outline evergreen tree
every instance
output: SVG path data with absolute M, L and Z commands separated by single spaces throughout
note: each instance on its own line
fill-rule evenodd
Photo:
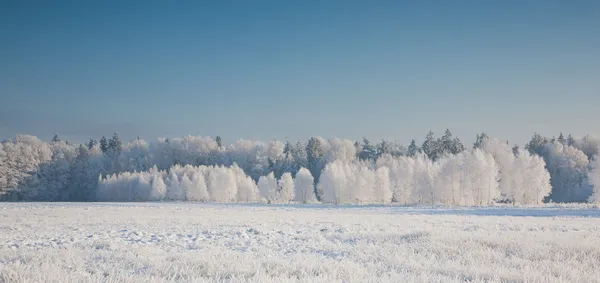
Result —
M 293 148 L 292 144 L 288 141 L 286 141 L 284 148 L 283 154 L 284 152 L 284 157 L 288 157 L 287 156 L 292 154 Z
M 561 132 L 557 140 L 560 143 L 564 145 L 568 144 L 567 143 L 567 141 L 564 137 L 562 132 Z
M 473 146 L 474 149 L 478 149 L 477 148 L 481 149 L 483 145 L 484 141 L 489 139 L 489 136 L 486 134 L 488 133 L 480 133 L 482 134 L 477 134 L 476 141 Z
M 520 150 L 518 145 L 514 145 L 514 148 L 513 146 L 512 151 L 515 156 L 515 157 L 519 156 L 519 152 Z
M 440 154 L 439 146 L 438 141 L 436 141 L 434 133 L 431 130 L 427 135 L 424 142 L 423 143 L 422 148 L 421 146 L 423 153 L 424 153 L 433 161 L 437 160 Z
M 215 140 L 217 144 L 217 145 L 220 149 L 222 146 L 222 140 L 220 136 L 216 136 Z
M 453 140 L 452 144 L 451 153 L 453 154 L 457 154 L 462 152 L 465 151 L 465 147 L 457 136 Z
M 318 193 L 316 183 L 317 185 L 322 169 L 323 171 L 324 163 L 323 157 L 325 153 L 323 147 L 322 141 L 318 138 L 312 137 L 308 142 L 306 147 L 306 151 L 308 167 L 307 169 L 310 171 L 312 176 L 314 176 L 315 188 L 315 194 L 317 197 L 317 199 L 320 199 L 321 193 Z
M 567 139 L 567 145 L 572 146 L 575 144 L 575 141 L 571 134 L 570 133 Z
M 61 141 L 58 135 L 59 134 L 55 134 L 52 139 L 52 142 L 59 142 Z
M 102 136 L 100 140 L 100 148 L 104 155 L 108 154 L 108 142 L 106 138 L 107 137 Z
M 543 137 L 537 133 L 536 132 L 530 141 L 525 147 L 531 154 L 535 154 L 539 156 L 543 156 L 545 146 L 549 143 L 548 142 L 547 138 Z
M 91 192 L 91 186 L 90 181 L 88 177 L 89 168 L 89 151 L 87 147 L 81 144 L 77 150 L 77 156 L 72 166 L 71 173 L 71 177 L 69 181 L 68 190 L 68 197 L 67 197 L 69 201 L 88 201 L 93 199 L 93 192 Z
M 354 146 L 356 150 L 356 154 L 355 154 L 357 159 L 359 158 L 362 151 L 362 146 L 360 142 L 356 141 L 354 142 Z
M 88 149 L 91 150 L 97 143 L 94 139 L 90 139 L 87 144 Z
M 370 141 L 366 138 L 363 137 L 362 151 L 360 152 L 359 157 L 360 160 L 365 160 L 373 162 L 377 159 L 377 150 L 375 146 L 371 145 Z
M 122 149 L 122 144 L 119 137 L 118 133 L 115 132 L 112 138 L 109 140 L 108 145 L 108 149 L 113 155 L 113 157 L 118 157 Z
M 413 139 L 412 139 L 407 151 L 407 156 L 409 157 L 413 157 L 417 155 L 419 153 L 420 149 L 416 144 L 416 141 Z
M 394 143 L 382 139 L 382 140 L 377 146 L 377 157 L 375 160 L 385 154 L 389 154 L 393 156 L 400 156 L 404 153 L 401 152 L 402 148 L 397 147 Z
M 307 168 L 308 166 L 307 154 L 306 147 L 303 141 L 299 140 L 293 149 L 292 154 L 293 159 L 295 163 L 298 168 L 303 168 L 301 167 Z
M 449 129 L 446 129 L 445 133 L 438 141 L 439 149 L 441 154 L 448 154 L 454 151 L 453 148 L 453 139 L 452 134 Z

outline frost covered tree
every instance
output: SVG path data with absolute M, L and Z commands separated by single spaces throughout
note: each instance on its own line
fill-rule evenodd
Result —
M 557 142 L 545 144 L 542 153 L 549 173 L 551 177 L 552 190 L 551 199 L 555 202 L 579 202 L 586 201 L 592 193 L 592 189 L 587 178 L 589 161 L 587 155 L 582 151 L 572 146 L 567 145 L 563 145 Z
M 184 189 L 181 185 L 180 179 L 176 171 L 181 171 L 181 167 L 178 165 L 176 165 L 172 168 L 171 168 L 165 181 L 167 187 L 166 198 L 168 200 L 185 200 L 186 193 Z
M 265 200 L 266 202 L 271 203 L 278 201 L 278 186 L 277 181 L 272 172 L 267 175 L 259 177 L 258 185 L 260 193 L 261 198 Z
M 390 172 L 389 168 L 385 167 L 381 167 L 376 169 L 375 173 L 374 196 L 374 202 L 379 203 L 386 204 L 391 202 L 393 197 L 393 193 L 391 189 Z
M 287 172 L 288 173 L 284 173 L 278 182 L 278 201 L 282 203 L 288 203 L 294 199 L 294 181 L 292 177 L 291 173 Z
M 360 160 L 372 162 L 375 162 L 378 156 L 377 149 L 374 144 L 373 146 L 368 139 L 363 137 L 363 141 L 361 147 L 361 151 L 358 155 Z
M 371 166 L 365 163 L 357 162 L 352 162 L 337 160 L 327 165 L 323 171 L 321 178 L 318 185 L 323 194 L 321 201 L 335 204 L 346 203 L 389 203 L 392 198 L 392 192 L 390 186 L 389 171 L 386 167 L 382 167 L 376 170 L 371 169 Z
M 314 193 L 314 179 L 309 170 L 305 168 L 300 168 L 298 172 L 294 181 L 294 187 L 295 201 L 302 203 L 313 203 L 317 201 L 316 197 Z
M 237 199 L 237 182 L 236 177 L 233 171 L 228 168 L 220 166 L 212 167 L 208 171 L 207 183 L 208 191 L 212 201 L 219 202 L 235 202 Z
M 398 157 L 394 157 L 390 155 L 384 155 L 378 159 L 376 166 L 378 169 L 383 167 L 388 168 L 390 187 L 392 195 L 391 201 L 403 204 L 403 205 L 418 203 L 414 198 L 415 187 L 414 186 L 414 177 L 415 159 L 411 157 L 406 157 L 402 156 Z
M 535 133 L 531 140 L 526 144 L 525 149 L 529 151 L 532 154 L 536 154 L 540 156 L 544 155 L 546 145 L 550 142 L 548 140 L 546 137 L 542 137 L 539 133 Z
M 588 176 L 589 176 L 589 180 L 593 188 L 593 192 L 589 199 L 590 202 L 596 203 L 600 203 L 600 156 L 597 155 L 593 160 L 591 163 L 591 169 Z
M 52 151 L 48 144 L 43 142 L 36 137 L 28 135 L 18 135 L 13 141 L 2 142 L 3 150 L 3 157 L 1 170 L 3 175 L 3 187 L 0 187 L 0 199 L 5 200 L 21 200 L 36 199 L 44 188 L 39 185 L 39 179 L 36 173 L 40 166 L 51 161 L 52 155 Z
M 416 145 L 416 141 L 413 139 L 412 139 L 410 144 L 407 150 L 407 156 L 412 157 L 416 156 L 420 151 L 420 148 Z
M 428 156 L 428 158 L 434 161 L 437 160 L 440 155 L 441 155 L 440 146 L 438 142 L 435 138 L 434 132 L 430 131 L 427 135 L 421 147 L 422 152 L 426 155 Z
M 350 202 L 353 202 L 352 195 L 352 190 L 356 189 L 356 187 L 351 187 L 356 184 L 349 179 L 354 178 L 351 174 L 353 173 L 348 163 L 341 161 L 334 161 L 334 162 L 327 164 L 323 171 L 319 180 L 318 186 L 322 194 L 321 198 L 322 202 L 338 204 Z
M 100 148 L 103 153 L 104 154 L 108 154 L 108 139 L 107 141 L 106 137 L 102 136 L 100 140 Z
M 123 171 L 146 171 L 154 165 L 154 161 L 152 159 L 152 155 L 150 151 L 150 147 L 148 143 L 142 139 L 137 139 L 132 141 L 125 145 L 121 150 L 119 157 L 119 161 L 120 165 L 119 168 Z
M 307 168 L 311 173 L 315 180 L 318 181 L 321 173 L 326 163 L 324 158 L 326 151 L 327 153 L 326 146 L 327 146 L 326 142 L 323 138 L 319 137 L 312 137 L 307 144 L 306 148 L 307 162 Z M 315 183 L 315 194 L 317 197 L 317 199 L 320 199 L 320 193 L 317 188 Z
M 484 132 L 480 134 L 477 134 L 475 144 L 474 142 L 473 148 L 475 149 L 480 148 L 482 147 L 484 142 L 488 139 L 489 139 L 489 136 L 487 135 L 488 134 Z
M 513 166 L 507 169 L 511 178 L 510 179 L 510 191 L 505 193 L 507 198 L 514 203 L 519 204 L 540 204 L 550 195 L 552 188 L 550 182 L 550 173 L 546 170 L 544 160 L 540 157 L 536 155 L 532 155 L 528 152 L 520 152 L 515 159 Z
M 598 138 L 588 135 L 585 136 L 581 138 L 575 139 L 573 139 L 573 141 L 572 146 L 582 151 L 590 160 L 595 156 L 597 156 L 600 150 L 600 138 Z

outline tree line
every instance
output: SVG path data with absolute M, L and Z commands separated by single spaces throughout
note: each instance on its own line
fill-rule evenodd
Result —
M 239 140 L 229 145 L 224 145 L 220 137 L 187 136 L 179 138 L 160 138 L 150 143 L 140 138 L 124 143 L 116 133 L 110 138 L 91 139 L 84 144 L 73 144 L 56 136 L 47 143 L 33 136 L 21 135 L 1 143 L 0 152 L 0 200 L 64 201 L 131 201 L 176 200 L 230 202 L 252 202 L 257 201 L 278 202 L 379 203 L 481 205 L 503 202 L 523 204 L 534 204 L 544 202 L 577 202 L 596 201 L 595 192 L 600 184 L 597 158 L 600 140 L 590 136 L 547 138 L 535 133 L 523 150 L 506 142 L 491 138 L 484 133 L 478 134 L 472 145 L 465 145 L 447 129 L 443 136 L 436 138 L 433 132 L 429 132 L 421 144 L 413 139 L 407 147 L 398 142 L 384 140 L 374 143 L 365 138 L 361 141 L 333 138 L 312 137 L 307 142 Z M 311 183 L 310 192 L 307 188 L 308 179 Z

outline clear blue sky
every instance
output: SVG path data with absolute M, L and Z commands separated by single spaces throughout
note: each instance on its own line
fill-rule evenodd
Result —
M 448 127 L 464 141 L 472 143 L 477 132 L 487 131 L 490 135 L 522 144 L 536 131 L 549 135 L 564 131 L 579 135 L 600 133 L 600 1 L 222 1 L 48 1 L 0 0 L 0 139 L 26 132 L 48 140 L 56 132 L 64 138 L 81 141 L 118 132 L 127 140 L 139 135 L 148 140 L 161 136 L 221 135 L 227 143 L 239 138 L 260 139 L 305 139 L 313 135 L 358 139 L 363 136 L 373 139 L 389 138 L 408 143 L 412 137 L 420 141 L 431 128 L 439 135 Z

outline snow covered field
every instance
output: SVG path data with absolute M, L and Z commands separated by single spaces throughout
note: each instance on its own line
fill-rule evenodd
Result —
M 590 207 L 502 208 L 424 208 L 333 206 L 318 205 L 310 206 L 227 205 L 178 203 L 100 203 L 92 204 L 38 203 L 1 203 L 0 208 L 0 282 L 295 282 L 600 282 L 600 210 Z

